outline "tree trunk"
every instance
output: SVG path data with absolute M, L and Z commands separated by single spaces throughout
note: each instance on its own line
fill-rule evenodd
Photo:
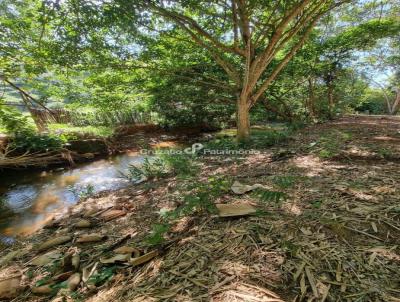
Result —
M 20 93 L 22 99 L 25 105 L 30 113 L 33 120 L 36 126 L 39 133 L 41 133 L 47 130 L 46 128 L 47 128 L 43 122 L 36 114 L 32 109 L 32 107 L 28 100 L 27 99 L 26 95 L 25 95 L 22 93 Z
M 328 88 L 328 103 L 330 114 L 333 115 L 334 103 L 333 84 L 329 83 Z
M 392 115 L 396 115 L 398 112 L 400 108 L 400 89 L 399 87 L 396 91 L 396 98 L 391 109 L 391 113 Z
M 250 134 L 249 108 L 248 101 L 245 97 L 242 96 L 238 98 L 237 105 L 237 138 L 238 142 L 245 142 L 249 140 Z
M 307 109 L 311 118 L 314 118 L 315 116 L 315 101 L 314 84 L 313 80 L 310 76 L 308 79 L 309 90 L 309 94 L 307 102 Z

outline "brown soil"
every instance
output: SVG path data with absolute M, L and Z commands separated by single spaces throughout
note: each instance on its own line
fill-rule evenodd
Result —
M 241 159 L 222 157 L 206 157 L 201 159 L 201 173 L 197 176 L 201 180 L 218 175 L 247 184 L 259 183 L 286 194 L 287 198 L 279 202 L 261 201 L 253 194 L 238 195 L 227 193 L 215 202 L 234 204 L 240 202 L 252 204 L 261 211 L 256 215 L 238 218 L 221 218 L 215 215 L 201 214 L 182 219 L 175 224 L 164 245 L 158 247 L 160 255 L 147 263 L 136 267 L 121 265 L 114 266 L 97 264 L 98 276 L 108 268 L 113 268 L 108 281 L 97 287 L 81 283 L 75 292 L 65 294 L 67 301 L 287 301 L 399 301 L 400 297 L 400 194 L 399 190 L 400 170 L 400 121 L 394 118 L 360 117 L 353 116 L 303 129 L 288 142 L 266 150 L 260 154 L 247 156 Z M 27 252 L 7 264 L 3 264 L 2 277 L 22 272 L 22 283 L 28 287 L 13 301 L 46 301 L 58 298 L 32 294 L 29 289 L 39 280 L 52 273 L 50 268 L 28 268 L 26 262 L 37 254 L 36 246 L 47 239 L 66 234 L 76 237 L 89 233 L 100 233 L 109 236 L 101 242 L 83 245 L 74 241 L 54 248 L 64 254 L 80 253 L 81 266 L 93 264 L 116 247 L 127 244 L 147 253 L 156 248 L 145 245 L 144 239 L 158 220 L 160 209 L 177 207 L 181 196 L 180 179 L 171 177 L 112 192 L 106 192 L 82 201 L 71 209 L 69 214 L 32 237 L 22 239 L 12 249 Z M 87 212 L 110 208 L 126 211 L 126 215 L 107 222 L 97 216 L 88 218 L 95 224 L 92 228 L 80 230 L 71 226 Z

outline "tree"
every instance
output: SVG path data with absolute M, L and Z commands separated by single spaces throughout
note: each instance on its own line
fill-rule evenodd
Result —
M 120 0 L 116 0 L 113 5 L 114 9 L 118 9 L 124 16 L 129 12 L 134 12 L 140 17 L 142 26 L 151 27 L 160 18 L 165 21 L 163 32 L 168 31 L 173 24 L 190 37 L 193 42 L 207 50 L 216 62 L 224 69 L 230 80 L 229 84 L 235 91 L 236 97 L 238 140 L 248 140 L 250 132 L 249 111 L 267 90 L 278 75 L 301 47 L 320 18 L 329 11 L 348 1 L 344 0 L 301 0 L 279 1 L 238 0 L 200 1 L 176 1 L 150 0 L 137 2 Z

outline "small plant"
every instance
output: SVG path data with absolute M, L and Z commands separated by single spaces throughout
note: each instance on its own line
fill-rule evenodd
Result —
M 289 135 L 290 135 L 289 131 L 288 131 L 267 130 L 269 131 L 265 131 L 257 132 L 253 134 L 252 135 L 251 141 L 246 145 L 250 148 L 258 149 L 262 149 L 270 147 L 283 142 L 289 139 Z
M 351 134 L 347 133 L 336 130 L 335 131 L 331 131 L 321 136 L 321 137 L 316 145 L 321 147 L 318 150 L 318 156 L 324 159 L 328 159 L 333 157 L 339 154 L 341 149 L 345 145 L 347 141 L 351 139 Z
M 393 157 L 393 153 L 392 150 L 391 150 L 387 148 L 379 148 L 376 152 L 377 154 L 383 158 L 389 158 Z
M 276 176 L 273 178 L 273 182 L 278 186 L 283 189 L 286 189 L 292 187 L 296 182 L 298 177 L 290 175 L 285 175 L 287 176 Z
M 322 205 L 322 201 L 320 200 L 315 200 L 311 202 L 311 206 L 316 209 L 322 208 L 321 207 Z
M 113 277 L 117 269 L 117 266 L 112 266 L 110 267 L 106 267 L 102 268 L 99 272 L 91 276 L 88 281 L 89 284 L 92 284 L 96 286 L 99 286 L 103 284 L 109 280 Z
M 184 154 L 165 154 L 161 155 L 162 160 L 163 160 L 168 168 L 173 174 L 184 177 L 191 176 L 195 175 L 199 170 L 199 168 L 195 163 L 192 155 Z
M 146 237 L 146 242 L 150 245 L 157 245 L 161 243 L 165 240 L 164 237 L 165 234 L 169 231 L 171 226 L 168 224 L 155 224 L 152 226 L 152 230 L 149 236 Z
M 182 196 L 182 205 L 174 210 L 161 213 L 162 223 L 153 225 L 152 233 L 146 238 L 147 243 L 151 245 L 156 245 L 161 243 L 165 240 L 164 237 L 169 230 L 174 220 L 191 215 L 196 212 L 216 213 L 216 208 L 214 202 L 216 198 L 228 192 L 229 192 L 231 182 L 225 178 L 221 177 L 210 177 L 207 182 L 193 182 L 183 187 L 182 190 L 190 192 Z
M 283 192 L 266 190 L 264 189 L 256 189 L 253 194 L 257 198 L 262 202 L 266 203 L 275 202 L 273 203 L 278 203 L 286 199 L 287 197 L 285 193 Z
M 139 165 L 141 166 L 131 165 L 129 166 L 127 174 L 122 175 L 127 178 L 131 181 L 135 182 L 139 181 L 143 179 L 155 179 L 160 178 L 168 174 L 167 168 L 164 161 L 160 158 L 150 159 L 145 157 L 143 164 Z
M 80 199 L 85 199 L 91 196 L 95 193 L 95 189 L 93 185 L 92 184 L 88 184 L 83 187 L 78 188 L 70 185 L 69 190 L 71 192 Z

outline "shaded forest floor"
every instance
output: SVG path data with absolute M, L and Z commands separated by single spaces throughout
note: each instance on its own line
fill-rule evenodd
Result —
M 211 177 L 219 177 L 249 185 L 260 184 L 282 194 L 282 198 L 261 199 L 253 191 L 240 196 L 228 191 L 218 197 L 215 203 L 230 204 L 247 203 L 257 208 L 256 214 L 237 218 L 224 218 L 202 212 L 179 219 L 167 236 L 167 241 L 158 247 L 158 256 L 143 265 L 104 264 L 104 258 L 111 257 L 113 249 L 126 245 L 137 248 L 143 255 L 156 249 L 147 245 L 144 239 L 159 220 L 160 212 L 180 206 L 180 197 L 189 193 L 181 183 L 191 181 L 172 177 L 156 180 L 116 191 L 102 193 L 82 201 L 71 209 L 68 217 L 62 217 L 39 233 L 16 244 L 12 249 L 18 251 L 10 257 L 10 250 L 3 252 L 1 278 L 18 278 L 24 286 L 15 301 L 44 301 L 48 300 L 87 301 L 400 301 L 400 119 L 385 117 L 361 117 L 353 116 L 299 130 L 288 140 L 256 154 L 239 157 L 221 156 L 205 156 L 200 158 L 197 180 L 206 182 Z M 60 290 L 58 296 L 38 295 L 32 294 L 29 289 L 51 285 L 54 294 L 59 279 L 53 277 L 59 266 L 67 266 L 68 255 L 79 255 L 84 277 L 91 273 L 90 282 L 82 282 L 70 292 Z M 46 239 L 72 236 L 65 244 L 50 248 L 63 256 L 62 260 L 33 266 L 27 264 L 37 253 L 37 246 Z M 97 242 L 77 243 L 76 239 L 89 232 L 107 236 Z M 89 228 L 77 228 L 76 223 L 83 218 L 92 223 Z

